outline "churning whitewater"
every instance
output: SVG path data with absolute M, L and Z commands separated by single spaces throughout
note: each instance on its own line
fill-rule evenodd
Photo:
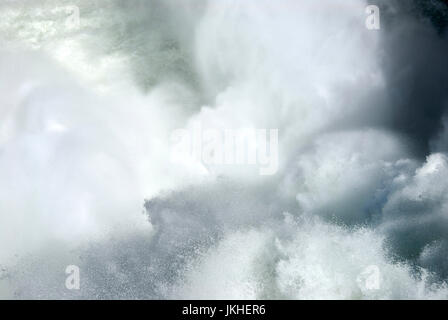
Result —
M 363 0 L 44 0 L 0 0 L 0 298 L 66 299 L 448 299 L 448 61 L 448 5 L 442 0 L 376 0 L 381 13 L 381 29 L 371 30 L 365 27 L 367 1 Z M 206 165 L 194 158 L 172 163 L 173 132 L 190 132 L 198 124 L 219 133 L 246 128 L 278 131 L 278 149 L 271 134 L 265 156 L 276 169 L 263 176 L 253 165 Z M 66 289 L 67 266 L 79 266 L 80 281 L 78 290 Z

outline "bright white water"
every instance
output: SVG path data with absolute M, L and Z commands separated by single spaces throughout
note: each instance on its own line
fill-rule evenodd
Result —
M 245 0 L 138 0 L 0 1 L 0 298 L 219 298 L 354 299 L 447 298 L 448 202 L 448 158 L 442 151 L 447 135 L 442 130 L 430 141 L 433 148 L 426 159 L 419 156 L 412 137 L 389 126 L 396 96 L 390 93 L 390 74 L 394 68 L 394 41 L 400 42 L 403 25 L 424 34 L 429 46 L 444 46 L 430 22 L 398 16 L 390 31 L 369 31 L 364 27 L 366 2 L 362 0 Z M 198 164 L 180 166 L 170 163 L 170 133 L 177 128 L 187 128 L 197 121 L 214 128 L 279 128 L 280 166 L 276 175 L 265 177 L 252 174 L 250 170 L 226 170 L 216 167 L 209 176 L 198 175 Z M 74 264 L 81 268 L 81 290 L 72 292 L 65 288 L 65 266 Z M 379 286 L 373 290 L 360 285 L 359 278 L 369 265 L 379 269 Z M 73 4 L 80 9 L 80 28 L 65 24 L 73 12 Z M 403 9 L 404 5 L 383 3 L 385 12 Z

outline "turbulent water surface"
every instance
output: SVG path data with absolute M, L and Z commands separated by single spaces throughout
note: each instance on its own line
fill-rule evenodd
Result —
M 203 298 L 256 299 L 448 299 L 448 6 L 445 1 L 379 0 L 283 0 L 0 0 L 0 298 L 129 299 Z M 207 166 L 187 161 L 181 165 L 170 162 L 173 130 L 193 127 L 195 123 L 219 129 L 252 128 L 278 129 L 278 170 L 272 175 L 260 175 L 251 167 Z M 366 6 L 374 3 L 380 8 L 381 26 L 378 31 L 365 28 Z M 70 265 L 80 266 L 80 290 L 67 290 L 65 269 Z M 374 286 L 361 285 L 366 270 L 374 270 L 379 278 Z

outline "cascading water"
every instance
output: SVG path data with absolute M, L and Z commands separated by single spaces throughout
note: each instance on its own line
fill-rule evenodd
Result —
M 448 106 L 447 5 L 442 1 L 376 1 L 381 11 L 381 30 L 365 28 L 366 0 L 244 0 L 95 0 L 48 1 L 40 0 L 1 1 L 0 10 L 0 298 L 162 299 L 166 298 L 289 299 L 416 299 L 447 298 L 448 202 L 448 166 L 446 116 Z M 206 166 L 194 160 L 180 164 L 170 162 L 173 132 L 178 129 L 191 130 L 196 124 L 215 129 L 261 128 L 278 130 L 278 169 L 275 174 L 263 176 L 249 166 Z M 65 268 L 73 264 L 81 269 L 80 290 L 67 290 Z M 375 270 L 379 278 L 375 288 L 359 285 L 366 270 Z

